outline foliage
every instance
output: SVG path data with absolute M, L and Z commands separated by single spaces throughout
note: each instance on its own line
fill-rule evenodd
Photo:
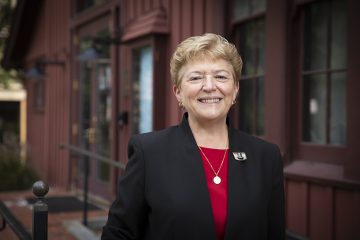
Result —
M 6 40 L 9 34 L 12 15 L 13 13 L 13 9 L 14 9 L 11 4 L 11 0 L 0 0 L 0 61 L 1 61 L 3 57 L 3 53 L 5 46 Z M 0 88 L 8 88 L 11 82 L 17 82 L 18 80 L 17 71 L 13 70 L 6 71 L 0 67 Z
M 7 133 L 3 134 L 2 139 L 0 146 L 0 191 L 23 190 L 30 189 L 32 185 L 35 181 L 39 179 L 38 174 L 24 163 L 21 158 L 21 147 L 18 140 L 17 134 L 9 131 Z
M 38 174 L 33 170 L 21 162 L 20 155 L 9 151 L 0 150 L 0 191 L 26 190 L 31 188 L 33 183 L 39 179 Z
M 4 40 L 7 36 L 9 32 L 10 23 L 11 21 L 12 11 L 11 4 L 10 0 L 0 0 L 0 46 L 3 46 Z
M 0 89 L 8 89 L 11 84 L 11 82 L 19 82 L 19 79 L 17 71 L 13 70 L 9 70 L 7 71 L 0 67 Z M 0 60 L 2 59 L 1 52 L 0 53 Z M 2 51 L 1 48 L 0 51 Z
M 11 6 L 11 1 L 9 0 L 0 0 L 0 49 L 2 50 L 4 46 L 7 36 L 8 38 L 10 26 L 12 14 L 13 10 Z
M 21 160 L 21 148 L 17 137 L 18 131 L 7 127 L 8 134 L 4 133 L 4 129 L 0 127 L 0 191 L 17 190 L 30 189 L 34 181 L 38 180 L 38 175 Z M 12 5 L 16 1 L 8 0 L 0 0 L 0 62 L 2 59 L 7 37 L 9 36 L 11 20 L 14 8 Z M 6 71 L 0 67 L 0 90 L 3 88 L 8 88 L 12 82 L 18 81 L 17 72 L 13 70 Z

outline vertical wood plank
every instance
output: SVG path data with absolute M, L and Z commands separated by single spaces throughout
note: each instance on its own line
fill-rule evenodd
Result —
M 212 8 L 209 16 L 212 22 L 212 29 L 211 31 L 217 34 L 223 35 L 224 37 L 225 31 L 226 33 L 225 28 L 225 5 L 224 1 L 221 1 L 213 0 L 211 4 L 212 6 Z
M 129 20 L 125 23 L 130 23 L 128 22 L 132 21 L 133 18 L 135 18 L 135 11 L 134 2 L 136 1 L 131 0 L 127 0 L 126 2 L 126 6 L 128 6 L 129 10 L 128 8 L 129 12 L 129 15 L 127 20 Z
M 162 7 L 164 7 L 164 4 L 167 4 L 168 0 L 152 0 L 152 8 L 154 9 Z
M 205 0 L 205 7 L 204 5 L 205 11 L 205 31 L 206 33 L 210 33 L 213 32 L 213 21 L 214 17 L 213 12 L 213 0 Z
M 287 197 L 287 209 L 286 213 L 287 217 L 287 228 L 299 234 L 306 235 L 307 229 L 307 196 L 307 186 L 305 182 L 300 182 L 288 180 L 287 184 L 288 188 Z
M 143 12 L 143 6 L 144 4 L 142 0 L 134 0 L 134 1 L 136 5 L 136 12 L 135 17 L 137 18 L 141 16 Z
M 360 192 L 356 191 L 350 191 L 337 189 L 335 195 L 335 240 L 339 240 L 348 239 L 350 240 L 355 239 L 360 239 Z
M 56 182 L 56 173 L 54 176 L 54 170 L 52 166 L 58 170 L 58 165 L 57 160 L 55 155 L 50 158 L 50 153 L 54 151 L 53 142 L 56 137 L 56 132 L 54 128 L 56 128 L 57 122 L 54 118 L 54 113 L 53 111 L 56 106 L 56 101 L 57 95 L 54 91 L 56 84 L 54 80 L 55 76 L 55 72 L 53 66 L 49 65 L 50 66 L 46 66 L 46 70 L 51 77 L 48 78 L 46 82 L 47 88 L 47 97 L 46 101 L 47 109 L 46 119 L 47 123 L 47 133 L 45 141 L 47 143 L 46 152 L 45 156 L 46 162 L 51 162 L 51 164 L 48 164 L 48 177 L 50 182 Z M 47 35 L 49 36 L 48 40 L 46 56 L 50 57 L 55 47 L 56 49 L 56 41 L 54 38 L 54 34 L 56 37 L 56 29 L 58 28 L 57 17 L 56 19 L 57 13 L 54 11 L 56 6 L 53 0 L 49 0 L 48 3 L 48 13 L 47 19 L 50 21 L 47 21 L 48 25 L 47 27 L 48 29 Z M 51 26 L 52 23 L 54 27 Z
M 154 0 L 153 3 L 154 8 L 158 6 L 158 7 L 162 7 L 164 8 L 166 13 L 168 17 L 169 23 L 171 22 L 171 17 L 170 19 L 171 13 L 171 0 L 160 0 L 156 1 Z
M 142 3 L 143 7 L 142 9 L 142 13 L 145 13 L 151 10 L 152 8 L 152 4 L 151 0 L 143 0 Z
M 169 53 L 172 54 L 182 39 L 182 18 L 181 20 L 182 12 L 182 1 L 169 1 L 171 11 L 168 16 L 171 18 L 171 39 Z M 175 98 L 171 96 L 167 102 L 166 108 L 168 113 L 166 121 L 167 126 L 168 125 L 172 125 L 178 123 L 179 119 L 180 119 L 181 111 L 175 106 L 177 106 L 177 102 Z M 171 88 L 172 84 L 170 83 L 168 87 L 169 91 Z
M 205 15 L 204 10 L 205 12 L 204 4 L 204 0 L 195 0 L 193 4 L 194 4 L 193 9 L 194 9 L 193 14 L 193 35 L 202 35 L 204 31 L 204 27 L 205 23 L 204 18 Z
M 328 229 L 332 229 L 333 215 L 333 195 L 331 187 L 322 186 L 313 184 L 311 183 L 309 193 L 310 197 L 309 212 L 309 236 L 311 239 L 326 240 L 331 240 L 331 231 Z
M 122 27 L 126 26 L 129 16 L 129 8 L 128 3 L 127 5 L 125 0 L 123 0 L 124 4 L 121 4 L 120 7 L 120 23 L 121 27 Z
M 182 1 L 173 1 L 172 3 L 171 10 L 172 8 L 171 15 L 171 27 L 172 45 L 172 49 L 173 51 L 179 42 L 182 34 L 182 23 L 181 19 L 182 11 Z
M 182 25 L 182 39 L 184 39 L 191 36 L 192 34 L 192 22 L 193 24 L 192 13 L 193 9 L 192 4 L 192 0 L 182 0 L 182 11 L 181 20 L 183 24 Z

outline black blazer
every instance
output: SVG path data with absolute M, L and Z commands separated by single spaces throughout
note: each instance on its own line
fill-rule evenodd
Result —
M 211 205 L 200 153 L 190 128 L 185 114 L 181 124 L 161 131 L 131 136 L 128 151 L 129 161 L 124 174 L 120 182 L 117 198 L 110 208 L 108 220 L 102 231 L 102 239 L 135 239 L 158 240 L 217 240 Z M 229 127 L 228 200 L 228 207 L 225 240 L 245 240 L 266 239 L 277 240 L 284 239 L 284 195 L 282 159 L 278 147 L 272 144 Z M 235 160 L 232 152 L 245 152 L 247 157 L 246 161 Z

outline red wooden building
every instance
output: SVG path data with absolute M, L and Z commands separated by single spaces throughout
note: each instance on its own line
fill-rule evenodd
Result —
M 284 155 L 286 182 L 286 206 L 287 228 L 312 239 L 360 239 L 360 111 L 357 105 L 360 99 L 360 67 L 359 0 L 249 0 L 245 1 L 227 0 L 63 0 L 18 0 L 10 35 L 2 63 L 3 67 L 23 70 L 28 99 L 27 112 L 27 127 L 28 163 L 39 171 L 45 180 L 52 186 L 81 189 L 85 158 L 58 146 L 65 144 L 126 164 L 127 140 L 131 134 L 164 128 L 177 123 L 182 114 L 172 93 L 169 69 L 169 59 L 177 44 L 186 37 L 211 32 L 222 34 L 237 46 L 245 62 L 241 81 L 239 101 L 230 115 L 238 128 L 278 144 Z M 92 194 L 109 200 L 113 199 L 120 171 L 102 162 L 90 159 L 90 190 Z

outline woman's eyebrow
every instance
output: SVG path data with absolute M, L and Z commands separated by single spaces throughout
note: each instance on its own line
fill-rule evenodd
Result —
M 223 72 L 228 73 L 229 73 L 229 71 L 224 69 L 219 69 L 221 70 L 215 70 L 212 72 L 217 73 Z
M 187 74 L 186 75 L 186 76 L 190 76 L 194 74 L 197 75 L 202 75 L 205 73 L 201 71 L 192 71 Z
M 195 73 L 199 74 L 203 74 L 203 72 L 202 71 L 198 71 L 197 70 L 189 72 L 189 74 Z
M 220 70 L 215 70 L 211 71 L 211 74 L 217 74 L 222 73 L 222 72 L 227 74 L 231 74 L 232 73 L 227 70 L 223 69 L 218 69 Z M 187 74 L 186 75 L 186 76 L 190 76 L 194 74 L 196 75 L 197 74 L 202 75 L 206 74 L 206 72 L 195 70 L 193 71 L 192 71 Z

